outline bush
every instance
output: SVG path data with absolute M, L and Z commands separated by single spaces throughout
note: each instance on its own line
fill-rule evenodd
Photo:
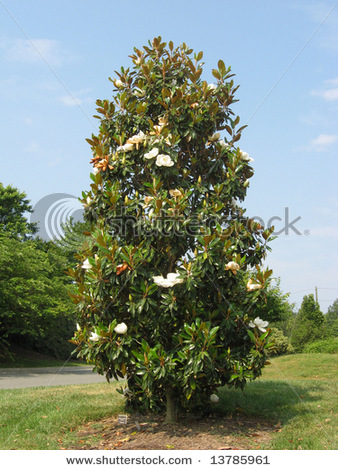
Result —
M 277 328 L 271 328 L 271 341 L 274 342 L 274 349 L 270 351 L 270 355 L 275 355 L 290 354 L 294 353 L 294 349 L 290 342 L 289 338 L 283 334 L 283 332 Z
M 294 348 L 295 352 L 299 353 L 303 352 L 305 346 L 316 341 L 322 340 L 325 334 L 324 326 L 318 327 L 314 325 L 311 321 L 303 320 L 299 321 L 297 317 L 295 326 L 290 339 L 291 343 Z
M 331 338 L 329 339 L 316 341 L 312 343 L 306 345 L 303 350 L 303 353 L 326 353 L 333 354 L 338 353 L 338 339 L 337 337 L 335 338 Z

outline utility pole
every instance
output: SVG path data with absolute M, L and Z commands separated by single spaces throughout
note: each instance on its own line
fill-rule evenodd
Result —
M 318 289 L 316 285 L 315 290 L 315 298 L 317 305 L 318 303 Z

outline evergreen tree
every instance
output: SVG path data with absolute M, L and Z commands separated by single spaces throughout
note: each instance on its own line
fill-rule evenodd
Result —
M 323 325 L 324 321 L 324 316 L 318 304 L 315 300 L 313 294 L 304 297 L 301 306 L 295 321 L 294 329 L 292 333 L 291 342 L 296 352 L 301 352 L 305 344 L 316 340 L 325 336 Z
M 88 139 L 93 152 L 93 168 L 91 189 L 83 194 L 86 218 L 92 224 L 87 245 L 79 254 L 80 264 L 69 272 L 77 284 L 77 294 L 73 296 L 79 311 L 79 330 L 73 339 L 81 356 L 95 362 L 97 371 L 109 378 L 127 377 L 128 387 L 124 392 L 130 407 L 156 410 L 166 408 L 166 421 L 174 422 L 177 409 L 208 409 L 210 401 L 217 400 L 216 389 L 226 384 L 243 388 L 247 382 L 259 376 L 267 358 L 268 340 L 267 322 L 258 318 L 265 300 L 265 291 L 272 271 L 261 268 L 273 228 L 265 230 L 246 215 L 239 203 L 244 200 L 253 170 L 250 156 L 236 145 L 244 127 L 238 128 L 240 118 L 231 110 L 236 90 L 230 69 L 220 60 L 212 73 L 218 84 L 209 84 L 201 78 L 203 52 L 196 54 L 184 44 L 176 49 L 170 41 L 168 49 L 159 36 L 141 50 L 134 48 L 132 69 L 122 67 L 117 79 L 111 79 L 115 87 L 114 101 L 102 100 L 97 101 L 100 124 L 99 134 Z M 252 269 L 249 280 L 244 282 L 246 269 Z M 228 140 L 220 138 L 222 130 L 227 132 Z
M 331 306 L 329 306 L 328 310 L 325 316 L 324 315 L 325 323 L 325 329 L 328 335 L 331 336 L 338 336 L 338 299 L 336 299 Z

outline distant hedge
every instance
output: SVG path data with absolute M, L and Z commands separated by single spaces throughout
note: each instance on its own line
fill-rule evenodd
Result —
M 303 349 L 303 353 L 326 353 L 333 354 L 338 353 L 338 337 L 334 338 L 332 338 L 324 340 L 319 340 L 312 343 L 307 344 Z

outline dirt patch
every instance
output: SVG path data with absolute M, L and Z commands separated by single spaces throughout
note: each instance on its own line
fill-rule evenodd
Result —
M 117 416 L 95 422 L 89 422 L 73 432 L 71 442 L 68 437 L 66 443 L 59 439 L 60 449 L 109 450 L 166 450 L 170 449 L 181 450 L 220 450 L 262 449 L 266 448 L 274 433 L 280 430 L 280 424 L 274 426 L 268 423 L 246 418 L 228 416 L 199 419 L 190 417 L 184 418 L 177 424 L 165 424 L 163 417 L 155 416 L 146 416 L 128 415 L 128 421 L 126 425 L 118 424 Z

